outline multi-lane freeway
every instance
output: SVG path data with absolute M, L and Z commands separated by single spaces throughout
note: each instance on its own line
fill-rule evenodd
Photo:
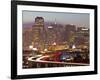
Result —
M 80 52 L 75 52 L 71 51 L 61 50 L 62 51 L 57 51 L 45 53 L 44 54 L 40 53 L 39 52 L 39 55 L 37 51 L 36 54 L 33 56 L 32 54 L 31 56 L 25 55 L 26 56 L 25 60 L 23 57 L 23 61 L 24 62 L 23 66 L 24 64 L 23 68 L 38 68 L 53 67 L 64 67 L 68 66 L 66 67 L 77 66 L 89 66 L 89 52 L 82 52 L 78 51 Z M 28 54 L 31 52 L 27 53 Z

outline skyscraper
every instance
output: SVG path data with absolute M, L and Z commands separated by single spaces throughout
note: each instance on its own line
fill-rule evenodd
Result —
M 45 45 L 44 44 L 45 41 L 44 36 L 45 38 L 44 33 L 44 18 L 42 17 L 36 17 L 35 20 L 35 22 L 33 26 L 32 27 L 33 39 L 32 43 L 33 47 L 38 49 L 39 50 L 43 50 Z

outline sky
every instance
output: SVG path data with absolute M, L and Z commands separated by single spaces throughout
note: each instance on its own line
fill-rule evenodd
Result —
M 90 17 L 89 19 L 90 15 L 87 13 L 75 13 L 61 12 L 50 12 L 40 11 L 42 12 L 38 11 L 23 11 L 23 25 L 25 23 L 29 23 L 34 22 L 35 18 L 38 16 L 39 17 L 43 17 L 45 22 L 55 22 L 56 20 L 56 23 L 60 23 L 65 25 L 66 24 L 73 24 L 79 27 L 88 27 L 89 29 L 90 19 L 89 21 Z

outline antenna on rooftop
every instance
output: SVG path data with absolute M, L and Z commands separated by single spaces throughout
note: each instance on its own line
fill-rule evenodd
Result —
M 56 17 L 55 20 L 55 26 L 57 24 L 56 21 Z

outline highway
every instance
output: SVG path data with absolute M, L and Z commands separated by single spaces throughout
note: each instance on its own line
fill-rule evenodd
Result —
M 42 60 L 45 58 L 49 58 L 51 56 L 47 55 L 46 56 L 40 55 L 38 55 L 34 57 L 29 57 L 28 60 L 31 65 L 30 67 L 32 67 L 32 64 L 38 65 L 35 67 L 41 67 L 41 66 L 43 63 L 45 67 L 48 67 L 50 64 L 56 66 L 57 67 L 58 66 L 62 66 L 60 65 L 65 66 L 70 66 L 68 67 L 73 66 L 89 66 L 89 64 L 81 63 L 75 63 L 69 62 L 65 62 L 51 61 Z

